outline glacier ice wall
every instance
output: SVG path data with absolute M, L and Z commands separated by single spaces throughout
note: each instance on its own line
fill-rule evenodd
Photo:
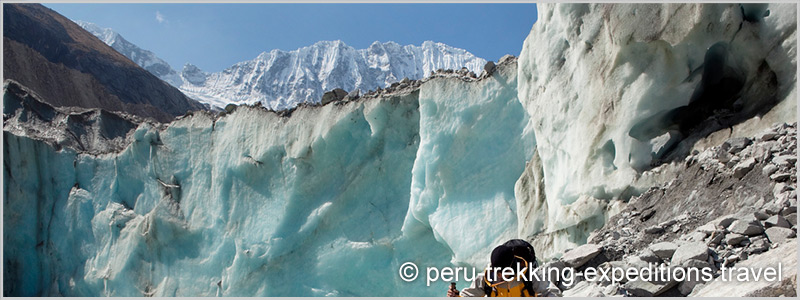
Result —
M 693 128 L 708 117 L 712 120 L 702 124 L 710 131 L 732 126 L 752 117 L 752 128 L 762 128 L 779 120 L 796 118 L 796 6 L 792 4 L 769 5 L 770 15 L 756 20 L 744 20 L 745 7 L 735 4 L 652 4 L 630 5 L 592 4 L 543 4 L 539 6 L 539 16 L 524 44 L 519 61 L 519 98 L 531 117 L 530 126 L 537 136 L 537 156 L 529 165 L 524 177 L 520 180 L 517 193 L 527 199 L 543 195 L 547 203 L 540 199 L 529 203 L 543 209 L 532 211 L 521 233 L 528 237 L 537 235 L 537 246 L 548 250 L 551 255 L 558 251 L 584 242 L 589 231 L 602 225 L 604 217 L 619 204 L 616 200 L 624 200 L 652 184 L 651 180 L 642 174 L 651 167 L 671 158 L 665 153 L 688 152 L 696 141 Z M 537 173 L 542 173 L 543 186 L 534 180 Z M 780 106 L 768 113 L 762 110 Z
M 482 81 L 477 84 L 449 79 L 434 79 L 424 84 L 420 94 L 420 145 L 412 171 L 411 194 L 409 212 L 405 227 L 424 226 L 431 228 L 437 239 L 447 245 L 454 253 L 453 261 L 475 265 L 486 264 L 486 256 L 494 246 L 516 236 L 517 225 L 514 183 L 523 171 L 524 163 L 530 156 L 535 145 L 534 134 L 525 128 L 529 119 L 516 96 L 516 64 L 509 64 L 490 79 Z
M 512 64 L 500 68 L 493 76 L 474 83 L 457 78 L 439 78 L 424 84 L 420 90 L 405 90 L 386 97 L 299 108 L 286 118 L 260 108 L 243 106 L 220 118 L 203 112 L 181 118 L 164 129 L 144 123 L 131 133 L 129 146 L 118 152 L 95 154 L 57 147 L 35 137 L 4 130 L 4 287 L 7 295 L 190 296 L 440 295 L 447 285 L 444 281 L 425 288 L 424 274 L 414 283 L 405 283 L 396 275 L 400 265 L 409 260 L 421 266 L 483 265 L 493 244 L 515 232 L 513 185 L 533 147 L 532 134 L 523 131 L 528 119 L 516 95 L 516 72 Z M 5 105 L 15 111 L 4 111 L 7 120 L 25 122 L 37 114 L 20 116 L 21 105 Z M 438 202 L 431 204 L 430 191 L 446 191 Z M 5 91 L 4 103 L 13 104 L 18 95 Z M 452 115 L 454 119 L 438 120 L 437 109 Z M 470 180 L 481 181 L 474 186 L 463 185 Z M 494 136 L 518 137 L 494 141 Z M 487 222 L 493 216 L 503 220 Z

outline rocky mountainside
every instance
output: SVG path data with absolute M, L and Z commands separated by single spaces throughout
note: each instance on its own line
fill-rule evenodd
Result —
M 87 22 L 75 21 L 81 26 L 144 68 L 183 91 L 187 95 L 202 102 L 221 108 L 229 104 L 251 104 L 259 102 L 265 107 L 276 110 L 290 109 L 301 103 L 320 103 L 323 92 L 339 88 L 349 91 L 358 89 L 364 92 L 386 87 L 405 78 L 412 80 L 422 79 L 437 70 L 459 70 L 463 68 L 479 74 L 486 61 L 466 51 L 440 43 L 427 41 L 419 45 L 400 45 L 394 42 L 380 43 L 376 41 L 366 49 L 356 49 L 340 41 L 321 41 L 309 46 L 291 51 L 275 50 L 264 52 L 254 59 L 238 63 L 220 72 L 206 72 L 188 62 L 180 72 L 176 72 L 168 64 L 151 52 L 137 47 L 112 30 Z
M 5 78 L 14 80 L 33 90 L 49 103 L 56 106 L 73 106 L 89 108 L 101 108 L 113 111 L 121 111 L 162 121 L 169 121 L 175 116 L 193 110 L 204 109 L 201 104 L 188 98 L 179 91 L 142 68 L 69 20 L 55 12 L 38 4 L 6 4 L 3 9 L 4 19 L 4 42 L 3 65 Z

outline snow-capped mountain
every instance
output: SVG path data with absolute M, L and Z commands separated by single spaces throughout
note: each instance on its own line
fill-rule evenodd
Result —
M 141 48 L 123 38 L 123 37 L 109 28 L 102 28 L 92 23 L 81 21 L 73 21 L 85 30 L 91 33 L 120 53 L 127 57 L 140 66 L 156 76 L 174 86 L 179 88 L 183 82 L 179 74 L 165 61 L 157 56 L 152 52 Z
M 376 41 L 366 49 L 356 49 L 340 41 L 323 41 L 292 51 L 274 50 L 262 53 L 254 59 L 238 63 L 220 72 L 208 73 L 191 64 L 186 64 L 181 72 L 177 72 L 151 52 L 135 46 L 110 29 L 101 28 L 91 23 L 77 21 L 77 23 L 124 55 L 169 83 L 179 88 L 187 95 L 201 102 L 220 107 L 233 103 L 250 103 L 260 102 L 266 107 L 278 110 L 291 108 L 302 102 L 319 102 L 324 91 L 340 88 L 350 91 L 357 89 L 364 91 L 385 87 L 406 77 L 410 79 L 420 79 L 438 69 L 459 69 L 463 67 L 478 73 L 486 62 L 465 50 L 426 40 L 421 46 L 411 45 L 404 46 L 394 42 L 381 43 Z

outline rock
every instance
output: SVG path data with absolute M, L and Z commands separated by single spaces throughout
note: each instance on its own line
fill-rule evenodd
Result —
M 236 105 L 231 103 L 232 104 L 227 104 L 224 109 L 226 113 L 231 113 L 235 110 L 237 106 Z
M 749 145 L 751 144 L 751 140 L 749 138 L 743 137 L 738 137 L 736 138 L 732 138 L 727 140 L 725 143 L 729 145 L 728 152 L 731 153 L 738 153 Z
M 687 238 L 688 241 L 695 241 L 700 242 L 705 241 L 703 240 L 709 235 L 703 232 L 692 232 Z
M 587 281 L 581 281 L 573 285 L 570 289 L 563 292 L 563 297 L 604 297 L 603 289 L 600 285 L 593 284 Z
M 505 55 L 499 59 L 498 64 L 503 64 L 512 60 L 515 59 L 515 56 L 508 54 Z
M 765 222 L 766 228 L 775 227 L 780 227 L 787 228 L 791 227 L 791 225 L 783 216 L 779 215 L 774 215 L 766 220 Z
M 768 164 L 762 168 L 762 174 L 766 176 L 769 176 L 776 172 L 779 168 L 775 165 L 771 164 Z
M 712 234 L 718 230 L 717 226 L 712 222 L 710 222 L 706 224 L 697 228 L 696 231 L 702 232 L 706 234 Z
M 770 227 L 765 232 L 770 242 L 774 244 L 779 243 L 783 243 L 786 239 L 796 237 L 795 232 L 788 228 L 778 227 Z
M 772 163 L 776 164 L 776 165 L 789 167 L 794 166 L 797 160 L 797 157 L 793 155 L 780 155 L 778 156 L 777 156 L 772 159 Z
M 658 224 L 658 226 L 663 227 L 661 228 L 666 228 L 673 225 L 678 222 L 677 220 L 673 219 L 666 221 Z
M 795 206 L 788 206 L 786 207 L 785 207 L 781 210 L 780 215 L 785 216 L 796 213 L 797 209 L 797 207 Z M 787 220 L 788 222 L 788 217 Z
M 581 266 L 599 254 L 602 250 L 602 246 L 594 244 L 585 244 L 576 248 L 565 253 L 562 258 L 566 265 L 573 268 L 576 268 Z
M 711 264 L 705 261 L 691 259 L 687 261 L 681 266 L 687 269 L 695 269 L 699 272 L 686 272 L 686 277 L 678 286 L 679 291 L 683 295 L 687 295 L 691 293 L 696 286 L 700 284 L 705 283 L 703 276 L 703 269 L 711 269 L 715 269 Z
M 738 179 L 740 179 L 746 175 L 751 170 L 752 170 L 756 163 L 755 159 L 751 157 L 740 162 L 733 167 L 733 176 Z
M 764 211 L 758 211 L 754 213 L 754 217 L 758 220 L 762 221 L 767 219 L 771 216 Z
M 645 249 L 639 254 L 639 258 L 644 261 L 650 263 L 659 263 L 661 262 L 661 258 L 651 250 L 649 249 Z
M 645 233 L 650 234 L 655 234 L 660 233 L 664 231 L 664 228 L 661 227 L 657 225 L 653 225 L 645 229 Z
M 343 99 L 348 93 L 344 90 L 340 88 L 336 88 L 336 89 L 324 93 L 321 100 L 321 104 L 324 105 L 334 101 L 339 101 Z
M 751 244 L 748 246 L 747 251 L 750 254 L 754 254 L 761 253 L 768 250 L 770 246 L 769 242 L 766 238 L 762 237 L 756 237 L 751 239 Z
M 653 244 L 649 246 L 649 250 L 650 250 L 661 259 L 670 259 L 678 247 L 678 245 L 674 243 L 670 242 L 661 242 L 659 243 Z
M 755 222 L 748 222 L 740 220 L 736 220 L 727 228 L 731 232 L 740 234 L 748 236 L 754 236 L 763 233 L 763 229 L 759 223 Z
M 774 280 L 753 280 L 741 281 L 735 276 L 727 276 L 728 280 L 714 280 L 704 285 L 698 285 L 689 296 L 694 297 L 761 297 L 796 296 L 797 260 L 797 245 L 793 243 L 785 243 L 774 249 L 759 255 L 755 255 L 748 260 L 737 263 L 735 267 L 744 268 L 748 268 L 754 270 L 766 270 L 770 269 L 775 270 L 777 265 L 782 265 L 781 277 Z
M 796 213 L 793 213 L 786 215 L 785 218 L 792 226 L 795 226 L 797 223 L 797 215 Z
M 717 226 L 721 226 L 722 228 L 726 228 L 730 226 L 737 218 L 733 215 L 725 215 L 727 216 L 722 216 L 715 219 L 715 220 L 711 221 L 711 223 Z
M 642 297 L 649 297 L 656 296 L 668 290 L 676 285 L 678 283 L 675 281 L 664 282 L 662 281 L 655 281 L 651 282 L 642 280 L 635 280 L 627 282 L 622 287 L 632 295 Z
M 483 68 L 487 76 L 488 76 L 492 75 L 495 70 L 496 66 L 494 62 L 492 61 L 487 61 L 487 62 L 484 66 L 484 68 Z
M 404 77 L 400 82 L 402 84 L 408 84 L 410 83 L 410 79 L 408 77 Z
M 352 99 L 350 100 L 358 99 L 360 96 L 360 90 L 358 89 L 354 89 L 354 90 L 347 94 L 347 98 Z
M 738 245 L 747 238 L 746 236 L 736 233 L 730 233 L 726 235 L 724 240 L 727 245 L 735 246 Z
M 712 233 L 707 243 L 710 245 L 720 245 L 725 236 L 725 233 L 722 231 L 719 231 Z
M 676 249 L 671 259 L 671 266 L 677 266 L 681 265 L 685 262 L 690 259 L 695 259 L 705 261 L 708 257 L 708 248 L 705 243 L 697 242 L 691 242 L 680 246 Z
M 761 133 L 757 136 L 757 140 L 762 141 L 767 141 L 775 139 L 778 135 L 778 133 L 772 129 L 768 129 Z
M 774 181 L 781 182 L 785 181 L 790 178 L 791 174 L 791 173 L 782 172 L 778 172 L 771 175 L 770 178 Z

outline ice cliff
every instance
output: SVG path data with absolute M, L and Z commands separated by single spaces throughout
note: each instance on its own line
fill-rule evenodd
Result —
M 447 282 L 426 287 L 423 277 L 410 284 L 398 278 L 398 267 L 409 260 L 420 267 L 485 266 L 491 248 L 510 237 L 532 240 L 542 261 L 585 241 L 615 213 L 624 209 L 627 200 L 681 171 L 670 162 L 731 137 L 749 135 L 774 123 L 796 119 L 796 6 L 792 4 L 750 6 L 735 4 L 539 5 L 539 18 L 523 46 L 520 60 L 506 59 L 477 78 L 453 72 L 436 73 L 433 78 L 323 105 L 307 105 L 277 113 L 258 106 L 240 106 L 220 115 L 197 111 L 168 124 L 152 123 L 122 114 L 52 107 L 39 101 L 35 93 L 10 80 L 4 86 L 4 290 L 6 295 L 125 296 L 342 296 L 443 295 Z
M 456 76 L 438 76 L 420 86 L 323 106 L 303 106 L 284 116 L 259 107 L 241 106 L 221 117 L 200 112 L 180 118 L 167 126 L 144 122 L 133 128 L 114 125 L 108 115 L 75 122 L 80 116 L 97 116 L 97 110 L 73 111 L 53 108 L 36 100 L 36 95 L 12 81 L 6 83 L 4 98 L 5 198 L 5 290 L 8 295 L 74 295 L 147 296 L 360 295 L 439 294 L 446 282 L 425 288 L 423 280 L 405 284 L 396 274 L 400 264 L 410 260 L 422 266 L 481 265 L 493 244 L 516 233 L 513 187 L 534 144 L 532 133 L 522 133 L 528 118 L 516 96 L 516 64 L 511 60 L 480 80 Z M 94 148 L 123 140 L 130 144 L 122 148 Z M 491 229 L 481 229 L 488 220 L 497 220 Z M 467 185 L 463 175 L 483 183 Z M 476 228 L 472 235 L 461 234 L 467 227 Z M 444 112 L 453 118 L 439 118 Z
M 747 136 L 778 122 L 792 123 L 796 118 L 796 6 L 792 4 L 748 5 L 730 4 L 708 5 L 697 4 L 633 5 L 594 4 L 590 5 L 544 5 L 539 6 L 539 17 L 523 46 L 519 62 L 519 98 L 531 117 L 530 130 L 536 133 L 537 151 L 518 185 L 517 200 L 528 204 L 520 234 L 523 238 L 535 238 L 535 246 L 551 253 L 585 242 L 588 232 L 597 227 L 626 200 L 662 179 L 653 177 L 647 169 L 686 156 L 691 151 L 719 144 L 729 136 Z

